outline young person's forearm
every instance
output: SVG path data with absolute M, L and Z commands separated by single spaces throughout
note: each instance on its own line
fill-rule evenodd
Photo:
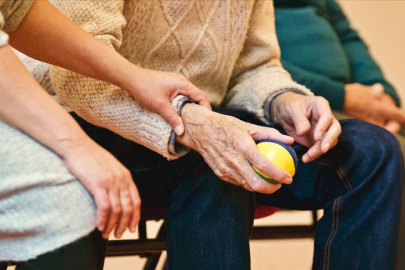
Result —
M 124 89 L 129 91 L 133 90 L 135 86 L 132 79 L 139 72 L 140 68 L 134 65 L 117 53 L 114 49 L 110 48 L 102 42 L 83 30 L 65 16 L 49 2 L 36 0 L 33 4 L 29 12 L 16 30 L 9 34 L 10 38 L 10 45 L 27 55 L 35 59 L 68 69 L 86 76 L 105 81 L 116 85 Z
M 32 137 L 53 151 L 62 156 L 68 145 L 73 146 L 74 144 L 88 140 L 88 138 L 75 121 L 51 96 L 44 91 L 22 64 L 9 46 L 0 47 L 0 73 L 3 77 L 0 81 L 0 117 Z

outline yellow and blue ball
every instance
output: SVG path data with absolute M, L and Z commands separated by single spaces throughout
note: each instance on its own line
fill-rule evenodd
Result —
M 289 146 L 283 143 L 277 141 L 269 140 L 265 140 L 257 143 L 257 147 L 261 153 L 265 155 L 270 161 L 278 167 L 288 172 L 293 177 L 297 169 L 298 161 L 297 156 L 294 150 Z M 253 165 L 253 168 L 260 177 L 269 182 L 273 184 L 278 184 L 280 183 L 273 179 L 269 176 L 261 172 Z

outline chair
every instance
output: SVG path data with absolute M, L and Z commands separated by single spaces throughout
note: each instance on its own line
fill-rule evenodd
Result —
M 152 205 L 142 208 L 141 213 L 142 220 L 140 221 L 138 229 L 139 235 L 139 239 L 133 240 L 112 240 L 108 241 L 108 245 L 106 253 L 106 257 L 121 256 L 133 256 L 135 255 L 148 258 L 144 266 L 144 270 L 152 270 L 156 268 L 162 252 L 166 250 L 166 232 L 164 222 L 161 226 L 155 238 L 147 238 L 146 227 L 146 221 L 151 220 L 155 220 L 157 221 L 163 219 L 168 209 L 158 205 Z M 298 238 L 314 238 L 318 216 L 316 211 L 312 211 L 312 223 L 308 225 L 278 226 L 254 226 L 252 231 L 251 240 L 289 239 Z M 256 209 L 255 218 L 261 218 L 272 214 L 280 209 L 261 205 L 257 205 Z M 280 211 L 289 211 L 283 209 Z

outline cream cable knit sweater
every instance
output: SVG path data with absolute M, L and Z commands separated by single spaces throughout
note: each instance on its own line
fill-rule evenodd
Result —
M 80 1 L 50 0 L 54 5 L 84 29 L 116 50 L 133 63 L 146 68 L 183 73 L 194 84 L 205 92 L 212 104 L 244 109 L 264 119 L 263 103 L 271 95 L 282 90 L 294 88 L 306 94 L 312 94 L 308 89 L 293 82 L 290 76 L 281 66 L 279 60 L 280 52 L 275 33 L 273 7 L 272 1 L 266 0 L 227 1 L 223 0 L 126 0 Z M 69 107 L 89 122 L 109 129 L 127 138 L 144 145 L 170 159 L 177 158 L 167 151 L 171 128 L 160 116 L 143 108 L 125 91 L 113 85 L 85 77 L 57 67 L 51 67 L 51 80 L 55 91 L 63 104 Z M 175 108 L 183 97 L 179 96 L 173 103 Z

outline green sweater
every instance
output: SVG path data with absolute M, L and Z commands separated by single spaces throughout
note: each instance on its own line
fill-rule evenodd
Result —
M 345 84 L 355 82 L 366 85 L 372 85 L 379 82 L 385 87 L 385 92 L 393 98 L 398 106 L 400 106 L 400 99 L 392 86 L 385 80 L 381 70 L 372 58 L 365 43 L 360 38 L 357 32 L 350 28 L 350 24 L 335 0 L 274 0 L 276 25 L 276 30 L 281 50 L 281 61 L 284 67 L 298 83 L 305 85 L 317 95 L 325 97 L 329 102 L 332 109 L 342 111 L 345 93 L 344 88 Z

